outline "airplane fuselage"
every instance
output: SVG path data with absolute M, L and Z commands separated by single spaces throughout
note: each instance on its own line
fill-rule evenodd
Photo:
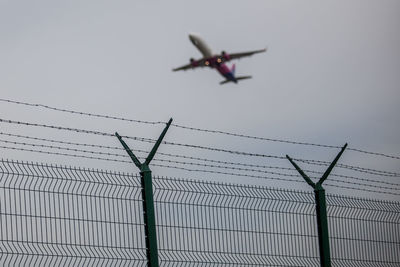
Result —
M 205 63 L 208 67 L 214 68 L 225 78 L 230 81 L 237 83 L 235 76 L 234 69 L 235 71 L 235 65 L 231 70 L 225 63 L 224 64 L 220 58 L 214 55 L 211 49 L 203 39 L 197 35 L 193 34 L 189 34 L 189 38 L 193 44 L 198 50 L 202 53 L 203 57 L 208 59 Z M 224 55 L 228 60 L 229 56 L 230 55 Z

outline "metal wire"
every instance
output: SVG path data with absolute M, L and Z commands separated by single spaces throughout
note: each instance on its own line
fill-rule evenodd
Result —
M 270 158 L 275 159 L 286 160 L 286 158 L 282 156 L 253 153 L 211 147 L 189 144 L 185 144 L 174 142 L 162 141 L 163 144 L 185 147 L 206 150 L 216 152 L 220 152 L 238 155 L 253 157 Z M 100 135 L 105 136 L 114 137 L 114 135 L 108 133 L 97 131 L 81 129 L 58 126 L 49 125 L 17 121 L 9 120 L 5 120 L 0 118 L 0 122 L 9 123 L 20 125 L 33 126 L 49 128 L 53 129 L 71 131 L 80 133 Z M 379 175 L 393 177 L 400 177 L 399 173 L 377 170 L 356 166 L 347 165 L 341 164 L 336 165 L 338 168 L 351 169 L 358 172 L 366 173 L 375 175 Z M 319 165 L 329 165 L 330 163 L 326 161 L 315 160 L 305 159 L 301 159 L 293 158 L 296 160 L 301 161 L 308 164 Z M 122 136 L 122 137 L 139 141 L 144 142 L 153 143 L 157 140 L 147 138 L 130 136 Z
M 285 176 L 298 176 L 297 172 L 296 175 L 279 172 L 269 172 L 259 171 L 258 168 L 265 169 L 273 169 L 289 171 L 293 172 L 295 170 L 292 168 L 277 166 L 268 166 L 264 165 L 250 164 L 238 162 L 229 162 L 225 161 L 202 158 L 168 153 L 159 152 L 156 154 L 169 157 L 182 158 L 188 160 L 194 160 L 204 162 L 208 162 L 227 165 L 229 166 L 223 166 L 207 164 L 200 164 L 172 161 L 170 162 L 208 167 L 212 167 L 228 169 L 236 169 L 246 171 L 261 172 L 280 175 Z M 78 146 L 88 147 L 121 151 L 125 149 L 121 147 L 108 146 L 93 144 L 70 142 L 45 138 L 39 138 L 30 136 L 6 133 L 0 131 L 0 135 L 2 135 L 40 141 Z M 393 187 L 399 187 L 400 184 L 383 181 L 382 179 L 378 180 L 339 174 L 332 174 L 329 176 L 356 180 L 376 183 L 388 185 L 392 187 L 386 189 L 393 189 Z M 321 175 L 324 173 L 322 172 L 310 170 L 304 170 L 308 173 L 311 173 Z M 148 151 L 143 150 L 139 149 L 134 150 L 148 155 Z M 99 152 L 87 151 L 87 152 L 92 154 L 95 153 L 104 154 Z M 232 167 L 230 166 L 239 166 L 248 167 L 250 168 Z M 58 147 L 56 148 L 69 150 L 70 149 Z M 109 155 L 118 155 L 110 153 Z
M 154 159 L 154 161 L 168 163 L 168 165 L 155 163 L 151 165 L 166 168 L 170 168 L 188 171 L 228 175 L 242 177 L 248 177 L 257 179 L 272 180 L 301 183 L 302 181 L 294 178 L 292 179 L 285 177 L 297 177 L 297 175 L 255 169 L 251 169 L 236 167 L 230 167 L 218 165 L 203 164 L 162 159 Z M 361 183 L 346 180 L 330 179 L 330 181 L 326 184 L 335 187 L 363 191 L 394 195 L 400 195 L 395 188 L 381 185 Z M 132 163 L 128 160 L 126 160 L 111 158 L 105 158 L 94 156 L 90 156 L 64 153 L 45 151 L 42 150 L 28 149 L 13 147 L 0 146 L 0 148 L 41 153 L 48 154 L 66 156 L 77 157 L 100 160 L 112 161 L 124 163 Z M 122 158 L 126 158 L 126 155 L 111 153 L 78 149 L 44 145 L 40 144 L 33 144 L 21 142 L 17 142 L 4 140 L 0 140 L 0 142 L 21 145 L 29 145 L 34 147 L 51 148 L 64 150 L 78 152 L 110 156 L 114 156 Z M 170 163 L 184 165 L 204 167 L 208 169 L 197 169 L 182 167 L 174 165 Z M 238 173 L 223 171 L 213 170 L 209 168 L 215 168 L 240 171 L 243 171 L 247 173 Z M 253 173 L 256 172 L 266 174 L 279 175 L 277 176 L 263 176 L 252 174 L 248 174 L 249 172 Z M 354 186 L 347 186 L 339 185 L 336 183 L 341 183 L 353 185 Z M 358 178 L 358 180 L 369 181 L 368 179 Z M 364 188 L 365 187 L 369 187 L 379 189 L 379 190 Z M 398 184 L 391 184 L 393 185 L 398 187 Z M 353 187 L 356 186 L 363 186 L 361 187 Z M 390 192 L 394 190 L 396 192 Z
M 249 139 L 282 143 L 297 145 L 301 145 L 319 147 L 336 149 L 341 147 L 339 146 L 329 145 L 323 144 L 319 144 L 307 142 L 302 142 L 280 139 L 269 138 L 246 135 L 217 130 L 204 129 L 192 127 L 185 126 L 176 124 L 171 124 L 178 128 L 194 131 L 231 136 Z M 120 117 L 90 113 L 78 111 L 76 111 L 69 109 L 64 109 L 53 107 L 47 105 L 30 103 L 0 98 L 0 101 L 15 104 L 28 106 L 35 107 L 39 107 L 51 110 L 69 113 L 72 114 L 82 115 L 101 118 L 117 120 L 138 123 L 155 125 L 156 124 L 164 124 L 164 122 L 158 121 L 150 121 L 131 119 Z M 356 148 L 349 147 L 347 150 L 353 151 L 366 154 L 384 157 L 394 159 L 400 159 L 400 156 L 395 156 L 377 152 L 372 152 Z
M 112 116 L 97 114 L 90 113 L 78 111 L 63 109 L 41 104 L 36 104 L 19 101 L 10 100 L 6 99 L 0 99 L 0 101 L 10 103 L 34 107 L 39 107 L 51 110 L 70 113 L 73 114 L 82 115 L 101 118 L 118 120 L 122 121 L 133 122 L 138 123 L 155 125 L 156 124 L 166 124 L 163 122 L 147 121 L 143 120 L 127 119 L 125 118 Z

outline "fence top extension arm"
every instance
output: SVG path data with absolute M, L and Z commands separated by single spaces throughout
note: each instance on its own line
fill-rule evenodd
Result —
M 166 126 L 158 139 L 153 147 L 151 151 L 146 159 L 144 164 L 149 165 L 155 154 L 165 135 L 172 122 L 172 118 L 169 118 L 171 119 L 167 122 Z
M 342 148 L 341 150 L 335 158 L 334 160 L 327 169 L 317 184 L 322 185 L 322 184 L 326 179 L 329 175 L 333 168 L 336 164 L 339 159 L 346 148 L 347 146 L 347 142 Z
M 141 163 L 137 157 L 134 154 L 127 144 L 123 141 L 121 136 L 116 132 L 115 134 L 134 163 L 141 171 L 143 171 L 148 168 L 148 166 L 153 158 L 165 135 L 172 122 L 172 118 L 167 122 L 166 126 L 158 139 L 149 154 L 144 163 Z
M 313 187 L 315 190 L 315 184 L 303 171 L 293 160 L 294 159 L 290 158 L 287 154 L 286 157 L 292 164 L 296 169 L 309 185 Z
M 317 183 L 315 183 L 305 174 L 303 170 L 301 170 L 299 166 L 293 161 L 294 160 L 287 155 L 286 156 L 286 157 L 292 164 L 296 169 L 309 185 L 313 187 L 316 190 L 318 190 L 322 188 L 322 184 L 327 178 L 331 172 L 333 168 L 336 164 L 339 159 L 346 148 L 347 147 L 347 143 L 346 143 L 330 165 Z

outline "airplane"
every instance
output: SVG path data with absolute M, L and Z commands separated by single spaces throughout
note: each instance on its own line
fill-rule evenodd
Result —
M 207 44 L 201 37 L 196 34 L 189 34 L 189 38 L 192 43 L 203 54 L 203 58 L 196 60 L 193 58 L 190 59 L 190 63 L 172 70 L 177 71 L 183 70 L 194 69 L 200 67 L 209 67 L 217 70 L 226 80 L 219 83 L 222 85 L 231 82 L 237 83 L 240 80 L 249 79 L 253 76 L 235 76 L 235 65 L 234 63 L 230 69 L 225 63 L 231 60 L 249 56 L 259 53 L 266 52 L 267 48 L 259 50 L 237 53 L 231 53 L 229 54 L 224 51 L 220 54 L 214 54 L 210 48 Z

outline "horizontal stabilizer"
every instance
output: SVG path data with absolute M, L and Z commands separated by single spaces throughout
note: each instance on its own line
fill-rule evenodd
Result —
M 240 76 L 235 78 L 237 79 L 235 80 L 240 80 L 249 79 L 253 77 L 251 76 Z
M 249 79 L 253 77 L 251 76 L 238 76 L 240 77 L 235 77 L 236 81 L 247 79 Z M 231 80 L 226 80 L 219 83 L 222 85 L 230 82 L 234 82 Z

